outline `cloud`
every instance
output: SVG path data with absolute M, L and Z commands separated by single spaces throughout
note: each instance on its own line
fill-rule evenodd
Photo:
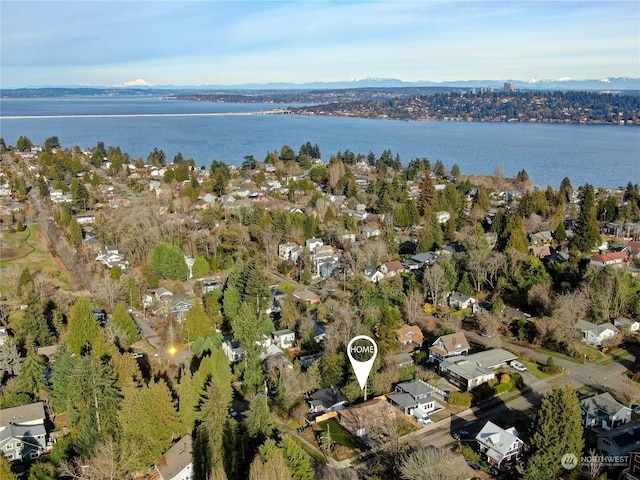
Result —
M 149 83 L 143 79 L 138 78 L 138 79 L 131 81 L 125 81 L 122 85 L 126 87 L 139 86 L 151 86 L 153 85 Z

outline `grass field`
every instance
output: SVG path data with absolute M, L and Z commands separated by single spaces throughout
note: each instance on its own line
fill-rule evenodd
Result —
M 24 232 L 1 232 L 0 237 L 0 268 L 4 269 L 13 267 L 28 268 L 32 274 L 39 273 L 51 279 L 56 285 L 65 290 L 71 290 L 71 278 L 59 259 L 53 257 L 47 250 L 43 242 L 38 225 L 30 225 Z M 0 285 L 0 291 L 3 296 L 11 294 L 11 285 L 4 280 Z
M 323 435 L 326 435 L 327 430 L 330 430 L 331 442 L 341 445 L 353 450 L 361 448 L 360 447 L 358 440 L 353 436 L 343 427 L 340 424 L 337 420 L 333 418 L 329 420 L 318 424 L 323 430 Z

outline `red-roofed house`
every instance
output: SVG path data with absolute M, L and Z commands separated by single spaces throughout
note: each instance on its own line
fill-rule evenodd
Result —
M 590 264 L 596 266 L 603 267 L 609 265 L 621 265 L 625 264 L 628 260 L 628 256 L 626 252 L 622 251 L 618 252 L 612 252 L 604 254 L 598 254 L 590 256 Z

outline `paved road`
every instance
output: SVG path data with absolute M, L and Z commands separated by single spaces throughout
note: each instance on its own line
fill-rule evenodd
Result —
M 630 365 L 636 363 L 636 356 L 631 354 L 621 360 L 609 363 L 605 365 L 600 365 L 596 362 L 591 362 L 584 364 L 578 363 L 554 356 L 554 361 L 557 366 L 562 368 L 565 374 L 577 388 L 584 386 L 589 386 L 600 389 L 606 387 L 616 390 L 620 390 L 626 387 L 625 380 L 623 373 L 628 370 Z M 503 340 L 503 345 L 513 348 L 524 354 L 529 358 L 537 360 L 546 364 L 549 355 L 545 353 L 541 353 L 535 350 L 522 345 Z M 487 344 L 487 339 L 473 332 L 465 332 L 468 339 L 476 343 Z M 525 376 L 525 383 L 529 383 Z M 534 377 L 529 375 L 530 379 Z

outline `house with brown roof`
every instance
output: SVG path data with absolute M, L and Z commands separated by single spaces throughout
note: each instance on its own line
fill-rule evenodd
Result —
M 441 336 L 436 339 L 429 349 L 429 361 L 439 363 L 448 358 L 468 354 L 470 346 L 463 332 L 457 332 L 455 333 Z
M 395 260 L 393 261 L 389 261 L 379 266 L 379 271 L 386 277 L 392 277 L 402 272 L 406 271 L 405 266 L 399 261 Z
M 424 340 L 423 334 L 421 330 L 418 326 L 411 326 L 406 324 L 397 330 L 397 336 L 398 340 L 403 347 L 408 345 L 416 348 L 420 348 Z

